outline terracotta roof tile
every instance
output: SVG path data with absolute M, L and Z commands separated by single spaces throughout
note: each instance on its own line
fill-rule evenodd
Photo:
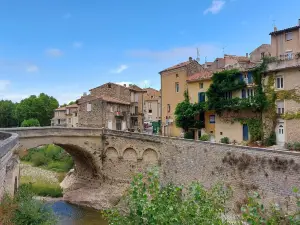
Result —
M 178 64 L 163 70 L 160 72 L 159 73 L 165 72 L 168 71 L 175 69 L 177 69 L 185 66 L 189 64 L 191 62 L 189 61 L 185 61 L 187 62 L 182 62 Z
M 213 72 L 208 70 L 203 70 L 199 72 L 192 75 L 188 77 L 187 82 L 192 82 L 196 81 L 205 80 L 211 79 L 212 75 L 213 77 Z
M 89 95 L 83 97 L 77 101 L 78 103 L 79 104 L 80 104 L 91 101 L 96 100 L 100 100 L 108 102 L 116 103 L 117 104 L 130 105 L 130 102 L 124 101 L 120 99 L 115 98 L 108 96 L 103 95 L 99 96 L 95 96 Z
M 67 105 L 66 108 L 77 108 L 79 106 L 77 104 L 73 104 L 71 105 Z
M 140 92 L 146 92 L 146 91 L 136 85 L 129 85 L 127 88 L 133 91 Z
M 298 25 L 296 26 L 295 26 L 287 28 L 284 29 L 271 32 L 270 35 L 274 35 L 287 32 L 295 30 L 300 29 L 300 26 Z
M 156 99 L 156 101 L 159 100 L 160 96 L 161 98 L 161 94 L 160 91 L 156 90 L 152 88 L 145 88 L 144 90 L 148 92 L 144 94 L 144 101 L 148 101 L 151 100 L 155 101 Z
M 55 109 L 55 111 L 65 111 L 66 109 L 66 107 L 62 107 Z

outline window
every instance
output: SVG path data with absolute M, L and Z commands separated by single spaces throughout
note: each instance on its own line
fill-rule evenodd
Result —
M 68 118 L 68 122 L 71 123 L 71 118 Z
M 152 107 L 151 103 L 150 101 L 148 105 L 149 109 L 153 108 Z
M 175 84 L 175 92 L 178 93 L 179 91 L 179 83 L 177 81 Z
M 152 113 L 152 109 L 149 109 L 148 112 L 151 113 Z
M 287 51 L 286 54 L 286 59 L 289 60 L 293 59 L 293 52 L 291 51 Z
M 230 90 L 229 92 L 225 92 L 224 98 L 227 99 L 232 99 L 232 93 Z
M 75 111 L 74 116 L 77 117 L 77 112 L 76 113 Z
M 176 78 L 180 77 L 178 76 L 180 75 L 176 74 Z
M 201 89 L 202 89 L 204 85 L 202 84 L 204 83 L 199 83 L 200 90 Z
M 167 112 L 169 113 L 171 111 L 171 107 L 169 103 L 167 106 Z
M 139 114 L 138 113 L 138 106 L 135 106 L 135 115 Z
M 242 89 L 242 98 L 249 98 L 254 96 L 254 90 L 251 88 L 247 89 Z
M 261 54 L 261 58 L 262 60 L 265 56 L 265 52 L 262 52 Z
M 198 95 L 198 102 L 200 103 L 201 102 L 205 102 L 205 92 L 199 92 Z
M 66 114 L 70 114 L 70 109 L 67 109 L 66 112 Z
M 59 125 L 61 121 L 60 120 L 59 118 L 57 121 L 57 122 Z
M 280 114 L 278 115 L 284 114 L 284 102 L 282 101 L 278 101 L 276 102 L 277 110 L 277 114 Z
M 292 32 L 289 32 L 285 34 L 286 41 L 288 41 L 292 40 Z
M 215 115 L 211 115 L 210 114 L 209 119 L 210 124 L 215 124 Z
M 113 106 L 110 106 L 110 112 L 113 112 Z
M 93 106 L 89 103 L 87 103 L 87 111 L 90 112 L 92 107 Z
M 280 89 L 283 88 L 283 77 L 281 76 L 279 77 L 277 77 L 276 80 L 276 88 Z

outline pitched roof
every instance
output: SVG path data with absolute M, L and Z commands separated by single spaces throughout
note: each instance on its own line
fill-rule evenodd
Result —
M 127 88 L 133 91 L 140 92 L 146 92 L 146 91 L 136 85 L 132 84 L 134 85 L 129 85 Z
M 263 47 L 270 47 L 271 49 L 271 45 L 269 44 L 261 44 L 261 45 L 254 49 L 250 54 L 250 55 L 257 50 Z
M 213 77 L 213 72 L 208 70 L 203 70 L 201 71 L 196 73 L 188 77 L 187 82 L 193 82 L 202 80 L 206 80 L 211 79 L 212 75 Z
M 187 62 L 182 62 L 173 66 L 163 70 L 158 73 L 160 73 L 168 71 L 175 69 L 181 68 L 184 67 L 190 63 L 190 61 L 185 61 Z
M 96 100 L 100 100 L 113 103 L 126 105 L 130 105 L 130 102 L 129 102 L 119 99 L 104 95 L 97 96 L 87 95 L 89 96 L 85 96 L 78 100 L 77 101 L 78 104 L 80 104 L 91 101 Z
M 295 26 L 287 28 L 284 29 L 271 32 L 270 35 L 274 35 L 283 33 L 295 30 L 300 29 L 300 26 L 298 25 L 296 26 Z
M 160 91 L 157 90 L 152 88 L 145 88 L 144 90 L 148 92 L 144 94 L 144 101 L 150 101 L 148 100 L 157 101 L 161 96 L 161 95 Z
M 71 105 L 67 105 L 66 108 L 78 108 L 78 105 L 77 104 L 73 104 Z
M 56 109 L 54 110 L 56 111 L 65 111 L 66 109 L 66 107 L 60 107 Z
M 227 58 L 235 59 L 240 62 L 246 62 L 250 61 L 250 58 L 246 57 L 247 56 L 243 56 L 229 55 L 225 54 L 224 57 L 229 57 Z

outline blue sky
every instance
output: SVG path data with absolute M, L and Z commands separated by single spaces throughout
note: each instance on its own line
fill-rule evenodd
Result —
M 17 101 L 32 94 L 46 93 L 57 98 L 61 104 L 78 98 L 90 89 L 106 82 L 128 82 L 135 83 L 143 87 L 148 86 L 160 89 L 160 77 L 158 72 L 165 68 L 182 61 L 186 61 L 189 56 L 196 57 L 196 47 L 200 49 L 201 63 L 206 58 L 211 61 L 216 57 L 221 57 L 223 53 L 223 46 L 226 54 L 244 55 L 264 43 L 270 43 L 269 33 L 273 28 L 274 19 L 278 29 L 296 25 L 300 15 L 299 11 L 300 5 L 300 0 L 208 0 L 163 0 L 159 1 L 117 0 L 104 1 L 100 0 L 42 0 L 0 0 L 0 98 Z

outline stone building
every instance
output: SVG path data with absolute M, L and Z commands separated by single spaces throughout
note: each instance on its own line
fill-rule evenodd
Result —
M 161 120 L 161 96 L 160 91 L 158 91 L 152 88 L 145 88 L 144 90 L 148 92 L 144 93 L 144 117 L 146 122 L 158 121 Z
M 72 127 L 77 127 L 78 125 L 78 106 L 77 104 L 74 104 L 70 105 L 62 107 L 59 108 L 54 111 L 54 116 L 51 120 L 51 126 L 55 126 Z
M 143 130 L 143 96 L 144 90 L 135 85 L 132 85 L 128 87 L 112 83 L 107 83 L 90 90 L 90 94 L 82 96 L 77 102 L 79 106 L 79 117 L 78 122 L 80 127 L 95 127 L 99 128 L 103 127 L 115 130 Z
M 268 65 L 268 75 L 266 78 L 266 84 L 270 78 L 273 80 L 268 83 L 274 83 L 274 89 L 277 95 L 276 105 L 277 119 L 275 128 L 277 144 L 282 146 L 287 143 L 300 142 L 300 137 L 299 133 L 300 129 L 300 122 L 299 118 L 300 112 L 300 69 L 300 19 L 296 26 L 291 27 L 279 30 L 274 26 L 274 31 L 270 33 L 271 39 L 271 56 L 276 58 L 278 60 Z

